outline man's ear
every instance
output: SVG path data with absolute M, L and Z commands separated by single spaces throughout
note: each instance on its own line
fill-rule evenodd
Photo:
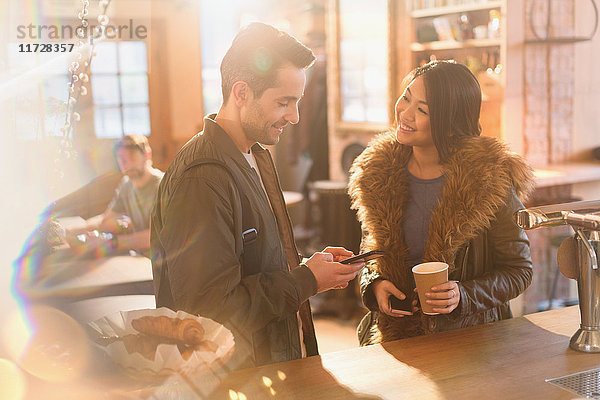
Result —
M 238 81 L 233 84 L 232 91 L 232 97 L 238 107 L 244 105 L 249 98 L 251 94 L 251 90 L 247 82 L 243 81 Z

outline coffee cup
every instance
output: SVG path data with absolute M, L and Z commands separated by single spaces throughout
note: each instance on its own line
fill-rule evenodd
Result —
M 444 283 L 448 281 L 448 264 L 443 262 L 427 262 L 416 265 L 412 269 L 417 289 L 422 312 L 428 315 L 435 315 L 439 313 L 433 311 L 434 306 L 426 303 L 427 298 L 426 293 L 431 291 L 431 287 Z

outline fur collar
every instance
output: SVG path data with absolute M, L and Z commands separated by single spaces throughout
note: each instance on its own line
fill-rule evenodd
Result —
M 449 263 L 452 272 L 458 250 L 470 240 L 489 227 L 498 209 L 504 205 L 509 191 L 514 190 L 521 201 L 525 201 L 533 189 L 533 175 L 531 169 L 520 156 L 510 152 L 498 140 L 487 137 L 466 137 L 443 166 L 445 182 L 439 205 L 432 211 L 424 257 L 424 261 L 443 261 Z M 386 256 L 379 258 L 373 267 L 405 293 L 412 291 L 412 280 L 409 267 L 405 263 L 407 253 L 402 226 L 404 205 L 408 198 L 408 174 L 406 168 L 412 149 L 397 142 L 393 133 L 387 132 L 376 137 L 359 157 L 355 160 L 351 170 L 349 193 L 364 231 L 363 250 L 375 249 L 386 251 Z

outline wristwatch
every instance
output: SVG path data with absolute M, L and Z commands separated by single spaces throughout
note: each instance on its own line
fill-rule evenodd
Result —
M 118 249 L 118 237 L 116 234 L 112 233 L 103 233 L 102 236 L 105 241 L 107 249 L 112 252 Z
M 114 233 L 111 239 L 110 238 L 111 246 L 111 251 L 116 251 L 118 248 L 118 236 L 115 234 Z

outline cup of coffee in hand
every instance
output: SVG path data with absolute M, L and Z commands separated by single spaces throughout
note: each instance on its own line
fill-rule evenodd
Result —
M 444 283 L 448 281 L 448 264 L 441 262 L 427 262 L 414 266 L 412 269 L 417 289 L 422 312 L 428 315 L 437 315 L 438 313 L 433 311 L 433 306 L 426 303 L 427 298 L 425 294 L 431 291 L 431 287 Z

